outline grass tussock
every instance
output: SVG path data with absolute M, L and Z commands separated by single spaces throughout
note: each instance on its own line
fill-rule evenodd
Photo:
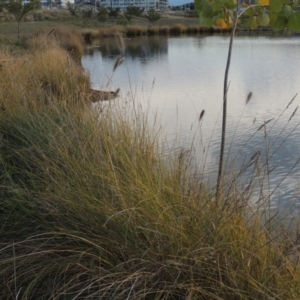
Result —
M 201 31 L 200 30 L 201 25 L 197 26 L 191 26 L 187 27 L 186 33 L 187 32 L 189 34 L 197 34 Z
M 164 35 L 168 35 L 170 31 L 170 27 L 168 26 L 163 26 L 159 28 L 159 34 Z
M 91 29 L 87 30 L 83 30 L 82 32 L 82 35 L 84 39 L 85 43 L 90 44 L 93 40 L 98 38 L 100 37 L 99 30 L 95 29 Z
M 157 132 L 149 128 L 147 117 L 135 107 L 126 106 L 118 107 L 117 102 L 107 106 L 103 105 L 98 113 L 89 106 L 78 106 L 73 97 L 85 97 L 79 92 L 82 79 L 87 84 L 83 77 L 69 76 L 78 69 L 64 50 L 53 48 L 14 59 L 7 53 L 1 53 L 0 102 L 2 106 L 0 113 L 0 181 L 1 204 L 0 209 L 0 265 L 1 299 L 236 299 L 300 299 L 300 279 L 297 246 L 300 240 L 297 231 L 287 230 L 273 219 L 265 225 L 258 213 L 246 214 L 247 200 L 234 188 L 216 202 L 200 178 L 190 171 L 188 154 L 181 153 L 175 157 L 160 153 Z M 48 105 L 41 101 L 40 94 L 41 89 L 65 102 L 55 101 Z
M 112 27 L 105 27 L 101 28 L 98 30 L 100 38 L 109 37 L 115 36 L 116 32 L 120 33 L 121 34 L 126 34 L 126 27 L 118 26 L 114 26 Z
M 142 36 L 147 34 L 147 27 L 136 25 L 130 25 L 126 27 L 126 35 L 129 36 Z
M 0 102 L 2 106 L 9 111 L 14 110 L 20 111 L 28 107 L 31 107 L 37 110 L 45 105 L 49 105 L 53 102 L 58 102 L 62 103 L 71 102 L 77 103 L 81 102 L 89 87 L 89 78 L 84 74 L 82 70 L 66 51 L 60 48 L 55 47 L 47 49 L 36 50 L 24 56 L 16 56 L 6 52 L 0 52 L 1 69 L 0 84 Z
M 71 30 L 59 27 L 55 27 L 48 32 L 42 30 L 38 31 L 26 39 L 26 45 L 35 50 L 37 49 L 40 50 L 47 49 L 56 46 L 65 50 L 71 54 L 76 60 L 80 60 L 80 59 L 84 53 L 84 40 L 83 36 L 79 31 Z
M 159 27 L 157 26 L 151 26 L 153 27 L 149 27 L 147 31 L 148 35 L 155 35 L 159 34 Z
M 170 33 L 173 35 L 178 35 L 186 33 L 187 29 L 187 26 L 186 26 L 182 24 L 177 24 L 171 27 L 170 28 Z
M 93 40 L 98 39 L 109 37 L 113 37 L 118 33 L 123 34 L 121 35 L 126 35 L 126 29 L 125 27 L 115 26 L 113 27 L 103 27 L 99 29 L 86 29 L 82 31 L 81 32 L 82 35 L 86 43 L 88 44 L 92 43 Z

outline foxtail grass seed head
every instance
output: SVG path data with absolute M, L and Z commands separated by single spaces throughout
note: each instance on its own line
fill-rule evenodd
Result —
M 120 56 L 118 56 L 115 63 L 113 68 L 113 72 L 115 72 L 116 69 L 121 65 L 125 58 L 126 57 Z
M 249 92 L 246 99 L 246 106 L 248 104 L 251 99 L 252 95 L 252 92 Z
M 199 123 L 201 121 L 205 113 L 205 110 L 202 110 L 199 116 Z
M 250 160 L 254 160 L 255 158 L 260 156 L 260 151 L 257 151 L 251 158 Z
M 51 35 L 55 30 L 55 28 L 53 28 L 47 35 L 47 37 Z
M 120 51 L 123 53 L 125 50 L 125 45 L 124 40 L 120 33 L 121 32 L 116 32 L 115 36 L 116 36 L 117 43 Z

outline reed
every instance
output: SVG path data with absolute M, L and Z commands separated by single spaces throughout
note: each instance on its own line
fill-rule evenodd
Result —
M 147 27 L 134 25 L 130 25 L 126 27 L 126 32 L 127 36 L 142 36 L 147 34 Z
M 46 49 L 50 47 L 56 46 L 61 48 L 69 52 L 76 60 L 80 60 L 84 52 L 84 39 L 81 33 L 77 31 L 73 30 L 69 30 L 61 27 L 54 27 L 49 31 L 47 32 L 43 30 L 38 31 L 26 39 L 25 44 L 32 49 Z M 92 38 L 92 35 L 89 37 Z
M 0 163 L 1 192 L 0 221 L 0 271 L 1 299 L 229 299 L 300 299 L 300 278 L 297 248 L 300 240 L 297 227 L 287 229 L 274 217 L 265 222 L 263 212 L 251 210 L 248 204 L 250 193 L 239 190 L 233 178 L 224 194 L 216 204 L 213 191 L 208 190 L 201 176 L 191 170 L 189 153 L 183 152 L 173 155 L 160 152 L 160 130 L 150 123 L 149 118 L 134 101 L 125 106 L 121 100 L 97 106 L 77 104 L 86 102 L 85 90 L 90 86 L 88 79 L 66 51 L 56 46 L 46 50 L 38 49 L 33 53 L 17 57 L 8 52 L 1 52 L 0 103 L 1 158 Z M 204 110 L 198 118 L 202 122 L 205 118 Z M 45 94 L 52 100 L 45 103 Z
M 101 38 L 106 37 L 110 37 L 114 36 L 118 31 L 121 34 L 126 34 L 126 27 L 120 26 L 113 26 L 111 27 L 105 27 L 98 29 L 98 37 L 96 34 L 96 37 Z
M 100 31 L 96 29 L 86 29 L 82 31 L 82 35 L 84 39 L 85 43 L 89 44 L 92 43 L 93 40 L 98 38 L 102 35 L 98 32 Z
M 170 28 L 169 33 L 170 31 L 170 34 L 174 35 L 178 35 L 186 33 L 187 29 L 187 27 L 185 25 L 181 24 L 177 24 L 171 27 Z
M 159 29 L 161 29 L 157 26 L 151 26 L 153 27 L 149 27 L 147 31 L 147 34 L 150 35 L 155 35 L 159 34 Z
M 0 96 L 0 102 L 8 111 L 15 110 L 19 112 L 26 108 L 31 107 L 37 111 L 44 106 L 53 102 L 58 102 L 62 103 L 71 102 L 77 103 L 81 102 L 89 89 L 89 79 L 78 65 L 65 50 L 58 48 L 56 44 L 50 48 L 33 50 L 30 54 L 23 56 L 16 56 L 6 52 L 1 52 L 1 70 L 0 87 L 1 91 Z
M 170 27 L 168 26 L 163 26 L 159 28 L 159 33 L 162 35 L 168 35 L 170 31 Z
M 185 31 L 189 34 L 196 34 L 200 32 L 200 25 L 198 26 L 190 26 L 186 28 L 188 29 Z
M 165 26 L 167 25 L 159 26 L 154 26 L 148 27 L 146 26 L 132 25 L 124 27 L 110 27 L 108 28 L 104 27 L 98 30 L 88 29 L 82 31 L 82 36 L 83 34 L 84 39 L 87 43 L 91 43 L 95 39 L 115 36 L 115 33 L 118 32 L 123 35 L 132 36 L 157 35 L 166 35 L 170 34 L 175 35 L 186 34 L 194 34 L 210 32 L 210 33 L 221 32 L 228 32 L 228 30 L 223 30 L 219 28 L 215 27 L 208 27 L 196 25 L 176 24 L 172 26 Z

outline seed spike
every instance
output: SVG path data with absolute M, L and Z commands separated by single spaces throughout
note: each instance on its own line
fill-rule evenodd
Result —
M 53 28 L 47 35 L 47 37 L 51 35 L 55 30 L 55 28 Z
M 113 68 L 113 72 L 115 72 L 116 69 L 121 65 L 125 58 L 122 56 L 118 56 L 115 63 Z
M 252 92 L 249 92 L 246 99 L 246 106 L 248 104 L 251 99 L 252 95 Z
M 199 116 L 199 123 L 201 121 L 205 113 L 205 110 L 202 110 Z
M 119 49 L 123 54 L 125 50 L 125 45 L 124 40 L 120 33 L 118 32 L 116 32 L 115 37 L 116 35 L 117 42 Z

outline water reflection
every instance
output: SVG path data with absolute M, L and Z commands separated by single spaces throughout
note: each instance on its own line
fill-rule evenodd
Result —
M 96 51 L 100 51 L 103 58 L 109 58 L 114 57 L 121 54 L 132 59 L 137 59 L 141 61 L 141 63 L 146 63 L 151 60 L 168 54 L 168 45 L 167 38 L 161 38 L 157 36 L 151 37 L 144 36 L 142 37 L 124 38 L 125 48 L 124 54 L 120 47 L 118 41 L 114 38 L 110 38 L 102 39 L 89 46 L 86 50 L 86 55 L 93 56 Z
M 114 39 L 102 40 L 99 46 L 82 59 L 83 66 L 90 72 L 92 83 L 95 88 L 102 87 L 108 84 L 114 89 L 120 87 L 123 96 L 130 92 L 141 105 L 149 106 L 157 113 L 173 150 L 192 149 L 195 165 L 201 169 L 214 176 L 219 154 L 220 142 L 223 80 L 229 41 L 228 36 L 215 36 L 179 37 L 144 37 L 126 40 L 126 59 L 114 75 L 112 70 L 115 59 L 120 52 Z M 237 170 L 247 163 L 256 152 L 261 152 L 259 164 L 261 168 L 260 178 L 266 178 L 270 184 L 267 188 L 273 191 L 272 198 L 274 207 L 296 198 L 296 204 L 300 204 L 299 194 L 291 197 L 299 184 L 300 165 L 295 165 L 300 155 L 300 132 L 298 126 L 300 119 L 298 111 L 290 118 L 300 101 L 299 96 L 287 107 L 290 101 L 300 90 L 300 35 L 280 36 L 269 33 L 252 36 L 239 33 L 235 40 L 229 79 L 227 141 L 228 157 L 235 158 L 231 170 Z M 205 115 L 200 125 L 198 120 L 200 112 L 205 108 Z M 253 94 L 251 101 L 245 106 L 245 101 L 250 90 Z M 274 119 L 260 130 L 257 129 L 268 120 Z M 245 172 L 253 171 L 254 166 L 252 165 Z

